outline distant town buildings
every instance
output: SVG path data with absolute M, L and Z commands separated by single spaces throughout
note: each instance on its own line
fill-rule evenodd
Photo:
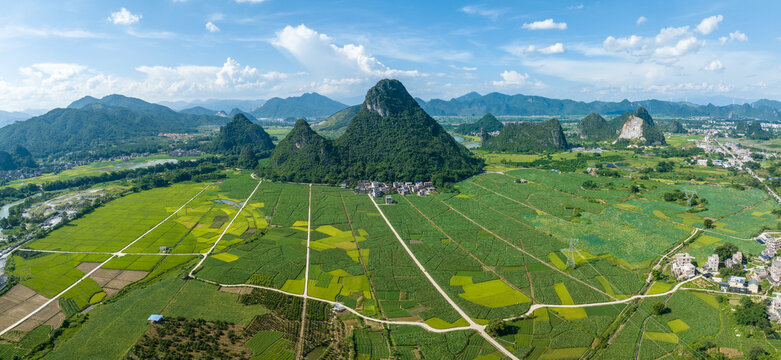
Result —
M 695 276 L 696 270 L 695 266 L 691 262 L 694 258 L 690 254 L 686 253 L 680 253 L 673 256 L 672 269 L 673 274 L 675 275 L 678 280 L 683 279 L 690 278 Z
M 781 258 L 777 257 L 775 258 L 774 258 L 768 271 L 770 280 L 773 282 L 777 283 L 781 283 Z

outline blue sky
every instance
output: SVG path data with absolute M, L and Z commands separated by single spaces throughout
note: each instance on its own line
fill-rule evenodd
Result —
M 15 110 L 60 107 L 85 95 L 102 96 L 116 92 L 153 101 L 215 98 L 258 99 L 290 96 L 315 91 L 346 103 L 359 103 L 366 91 L 376 80 L 390 76 L 402 80 L 415 97 L 448 99 L 471 91 L 516 93 L 582 100 L 638 100 L 651 98 L 723 103 L 736 99 L 781 98 L 781 28 L 778 24 L 781 1 L 484 1 L 350 1 L 242 0 L 74 1 L 0 0 L 0 109 Z

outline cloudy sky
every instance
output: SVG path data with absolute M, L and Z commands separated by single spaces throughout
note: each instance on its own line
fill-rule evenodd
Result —
M 64 1 L 0 0 L 0 110 L 44 109 L 62 106 L 85 95 L 102 96 L 116 92 L 153 101 L 215 98 L 266 99 L 275 96 L 285 97 L 315 91 L 346 103 L 359 103 L 368 87 L 381 78 L 392 77 L 402 80 L 415 97 L 448 99 L 471 91 L 516 93 L 582 100 L 660 99 L 723 103 L 732 99 L 781 99 L 781 28 L 778 24 L 779 1 L 560 1 L 344 1 L 254 0 Z

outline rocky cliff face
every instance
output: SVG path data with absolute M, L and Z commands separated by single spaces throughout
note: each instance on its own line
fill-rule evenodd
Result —
M 667 143 L 661 130 L 656 127 L 650 115 L 643 107 L 640 107 L 632 113 L 626 113 L 614 120 L 623 121 L 618 139 L 617 141 L 623 139 L 641 143 L 645 145 L 663 145 Z
M 644 120 L 638 117 L 633 115 L 629 115 L 626 121 L 623 125 L 620 132 L 619 139 L 626 139 L 639 140 L 645 142 L 646 140 L 643 134 L 643 128 Z

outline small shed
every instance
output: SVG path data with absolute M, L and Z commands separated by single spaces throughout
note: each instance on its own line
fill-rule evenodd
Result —
M 168 252 L 169 250 L 170 249 L 166 246 L 160 246 L 159 249 L 160 252 Z
M 164 317 L 161 315 L 157 314 L 153 314 L 149 316 L 147 320 L 153 323 L 158 323 L 162 321 Z

